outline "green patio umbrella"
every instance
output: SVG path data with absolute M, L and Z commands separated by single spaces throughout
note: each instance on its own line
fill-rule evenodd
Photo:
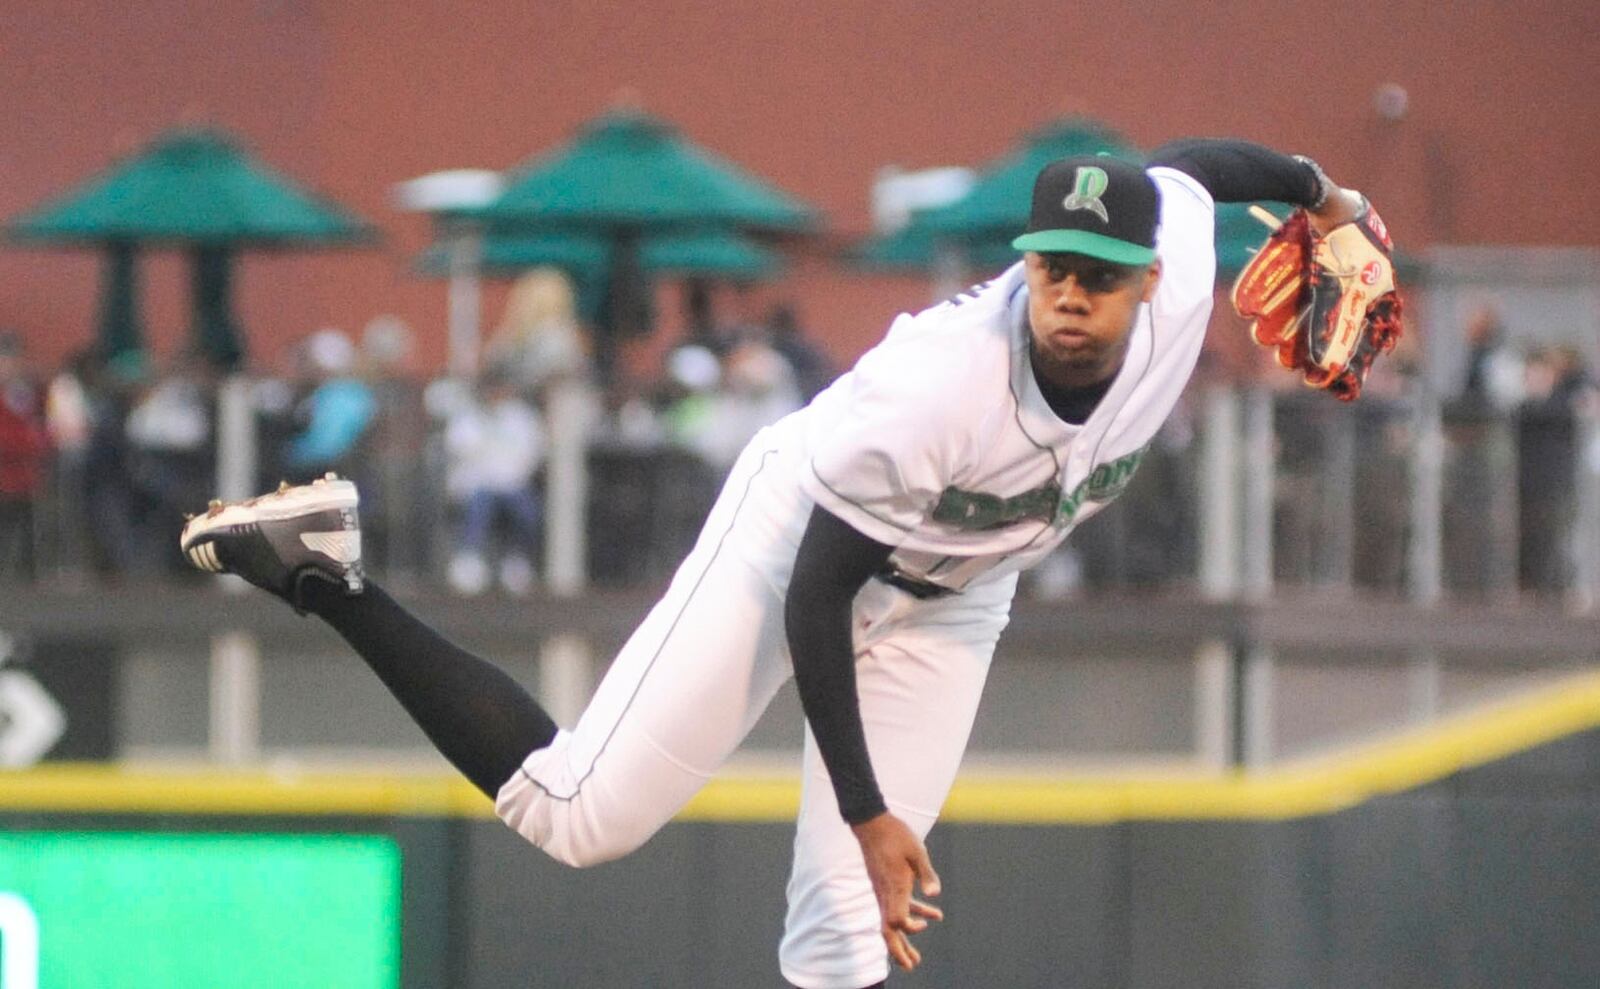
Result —
M 1067 119 L 1034 131 L 1019 149 L 987 167 L 966 196 L 948 206 L 924 211 L 898 232 L 866 241 L 852 255 L 861 267 L 927 271 L 936 268 L 940 246 L 958 250 L 973 267 L 988 269 L 1006 266 L 1019 258 L 1009 242 L 1026 224 L 1034 178 L 1049 161 L 1072 155 L 1106 153 L 1129 160 L 1139 160 L 1139 152 L 1104 125 L 1084 119 Z M 1248 214 L 1248 204 L 1219 204 L 1217 208 L 1216 241 L 1219 279 L 1232 279 L 1266 238 L 1267 228 Z M 1286 217 L 1291 208 L 1281 203 L 1261 203 L 1278 217 Z
M 919 212 L 899 231 L 866 240 L 850 254 L 855 264 L 865 268 L 899 270 L 934 270 L 951 256 L 971 267 L 986 269 L 1007 266 L 1019 257 L 1009 243 L 1025 227 L 1034 179 L 1044 165 L 1063 156 L 1104 153 L 1135 161 L 1139 153 L 1105 125 L 1082 118 L 1068 118 L 1043 126 L 1028 135 L 1021 147 L 983 168 L 968 193 L 951 204 Z
M 648 331 L 651 321 L 645 284 L 649 267 L 640 256 L 651 235 L 672 230 L 717 228 L 774 231 L 812 230 L 820 220 L 817 211 L 729 162 L 686 141 L 668 123 L 638 110 L 613 111 L 588 125 L 570 144 L 527 163 L 508 176 L 506 189 L 491 205 L 467 214 L 493 226 L 587 231 L 601 238 L 606 246 L 604 303 L 597 319 L 596 363 L 602 376 L 610 375 L 616 341 L 623 333 Z
M 609 252 L 605 238 L 592 233 L 550 231 L 543 233 L 489 232 L 483 240 L 477 266 L 486 274 L 512 277 L 534 267 L 552 267 L 564 270 L 575 282 L 582 318 L 593 323 L 603 310 Z M 639 247 L 639 261 L 643 274 L 653 277 L 677 276 L 747 282 L 775 277 L 782 265 L 776 253 L 728 230 L 665 232 L 646 237 Z M 425 274 L 440 277 L 450 274 L 450 243 L 434 243 L 418 257 L 417 266 Z
M 593 122 L 570 144 L 549 155 L 534 159 L 509 175 L 501 197 L 476 214 L 488 220 L 600 229 L 634 228 L 644 230 L 683 225 L 702 227 L 711 224 L 778 231 L 810 230 L 820 218 L 815 210 L 736 166 L 684 140 L 668 123 L 639 111 L 615 111 Z
M 646 236 L 640 243 L 640 264 L 646 273 L 725 277 L 732 280 L 756 280 L 772 276 L 781 268 L 777 254 L 729 230 L 665 232 Z M 533 267 L 548 266 L 566 269 L 576 274 L 606 266 L 608 246 L 602 236 L 583 232 L 501 233 L 490 231 L 481 244 L 480 268 L 488 272 L 513 274 Z M 448 268 L 449 244 L 433 244 L 419 259 L 419 268 L 430 274 L 445 274 Z
M 690 276 L 714 276 L 734 281 L 755 281 L 773 277 L 781 271 L 782 263 L 776 253 L 730 231 L 709 231 L 682 235 L 666 234 L 650 237 L 641 245 L 641 264 L 647 271 Z
M 893 234 L 868 240 L 851 254 L 851 260 L 862 268 L 900 271 L 927 271 L 933 268 L 939 237 L 914 220 L 907 227 Z M 1222 203 L 1217 205 L 1215 238 L 1218 280 L 1232 280 L 1261 246 L 1270 231 L 1248 213 L 1248 204 Z M 955 240 L 967 262 L 979 270 L 996 270 L 1011 265 L 1021 256 L 1010 244 L 1011 234 Z M 1262 206 L 1281 219 L 1288 216 L 1293 207 L 1277 202 L 1260 202 Z
M 959 252 L 962 261 L 974 268 L 983 270 L 1003 268 L 1015 262 L 1021 256 L 1010 245 L 1013 234 L 997 234 L 974 237 L 943 237 L 930 231 L 914 217 L 905 227 L 893 233 L 868 239 L 849 252 L 849 260 L 858 267 L 876 270 L 914 272 L 931 270 L 938 265 L 938 255 L 942 245 Z
M 486 235 L 479 246 L 477 265 L 485 275 L 511 275 L 536 267 L 556 267 L 575 275 L 584 270 L 603 267 L 606 260 L 606 245 L 602 239 L 594 235 L 549 232 L 502 235 Z M 444 277 L 450 273 L 453 245 L 448 238 L 440 237 L 416 257 L 415 267 L 422 274 L 433 277 Z
M 231 307 L 231 275 L 234 253 L 243 248 L 282 248 L 360 243 L 373 240 L 373 228 L 339 206 L 307 192 L 286 177 L 249 156 L 231 136 L 211 129 L 183 129 L 165 133 L 139 154 L 118 163 L 71 192 L 13 220 L 7 231 L 18 242 L 107 246 L 115 259 L 143 246 L 185 248 L 194 254 L 194 328 L 198 342 L 219 363 L 232 366 L 243 355 Z M 101 347 L 111 352 L 137 347 L 137 315 L 132 302 L 131 261 L 114 259 L 102 314 Z
M 1080 118 L 1070 118 L 1041 127 L 1027 136 L 1022 147 L 984 168 L 966 195 L 948 206 L 926 212 L 919 219 L 924 228 L 932 234 L 972 238 L 999 233 L 1015 236 L 1026 224 L 1035 177 L 1046 164 L 1061 157 L 1102 153 L 1132 161 L 1140 160 L 1139 152 L 1112 130 L 1096 122 Z

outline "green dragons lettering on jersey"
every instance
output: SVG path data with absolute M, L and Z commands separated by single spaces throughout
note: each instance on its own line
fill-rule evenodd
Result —
M 1146 449 L 1142 448 L 1115 460 L 1096 466 L 1070 494 L 1063 495 L 1060 486 L 1053 482 L 1012 497 L 965 491 L 953 486 L 944 490 L 932 513 L 933 520 L 966 531 L 980 531 L 1032 520 L 1063 526 L 1071 522 L 1085 501 L 1104 502 L 1112 500 L 1124 491 L 1137 470 Z
M 1054 482 L 1009 498 L 980 492 L 967 492 L 952 486 L 945 489 L 931 516 L 935 521 L 969 531 L 991 529 L 1031 519 L 1049 520 L 1060 500 L 1060 486 Z

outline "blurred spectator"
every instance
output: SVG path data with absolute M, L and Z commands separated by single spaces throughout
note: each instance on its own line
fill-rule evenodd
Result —
M 85 466 L 93 423 L 91 401 L 87 392 L 85 367 L 92 358 L 86 353 L 79 353 L 70 359 L 50 380 L 45 393 L 45 422 L 54 451 L 53 502 L 45 527 L 53 551 L 57 575 L 77 577 L 86 574 L 89 540 L 84 526 Z
M 1408 573 L 1408 551 L 1412 541 L 1412 472 L 1416 442 L 1414 426 L 1417 413 L 1408 393 L 1405 399 L 1385 395 L 1382 391 L 1369 394 L 1364 390 L 1362 399 L 1353 410 L 1356 435 L 1361 438 L 1353 466 L 1355 474 L 1350 490 L 1354 499 L 1351 572 L 1355 585 L 1389 591 L 1403 591 Z
M 552 268 L 538 268 L 530 271 L 517 280 L 511 290 L 502 320 L 485 349 L 484 364 L 505 369 L 517 383 L 531 394 L 558 378 L 574 376 L 587 377 L 590 371 L 588 346 L 576 315 L 576 296 L 571 282 L 563 272 Z
M 89 359 L 87 355 L 80 354 L 71 359 L 50 381 L 45 393 L 45 412 L 47 428 L 52 442 L 59 455 L 74 453 L 81 455 L 88 443 L 91 426 L 90 402 L 85 387 L 82 371 L 83 364 Z
M 720 381 L 712 376 L 710 367 L 699 368 L 698 384 L 712 386 L 695 391 L 677 404 L 670 414 L 673 437 L 722 473 L 729 469 L 746 443 L 762 428 L 803 406 L 791 367 L 775 349 L 754 338 L 738 342 L 728 353 L 720 369 Z M 682 364 L 686 353 L 695 354 L 692 348 L 682 348 L 673 356 Z
M 676 446 L 698 451 L 701 435 L 714 427 L 713 420 L 716 414 L 717 394 L 722 382 L 722 365 L 715 352 L 695 342 L 676 347 L 666 358 L 666 375 L 658 399 L 662 412 L 663 438 Z
M 588 528 L 588 563 L 591 579 L 602 582 L 636 583 L 656 579 L 676 567 L 686 542 L 691 544 L 714 497 L 721 476 L 690 445 L 715 414 L 716 392 L 721 380 L 721 363 L 707 347 L 684 342 L 665 355 L 663 379 L 652 387 L 637 382 L 626 392 L 614 391 L 610 397 L 616 404 L 606 418 L 608 426 L 586 453 L 590 485 Z
M 1542 599 L 1556 599 L 1570 587 L 1574 572 L 1571 538 L 1576 517 L 1579 450 L 1579 408 L 1592 387 L 1577 349 L 1570 347 L 1537 350 L 1527 358 L 1527 393 L 1518 415 L 1518 461 L 1519 581 L 1521 588 Z
M 1508 418 L 1525 395 L 1523 360 L 1507 343 L 1505 330 L 1495 306 L 1485 305 L 1473 312 L 1462 332 L 1468 347 L 1466 368 L 1460 390 L 1442 409 L 1447 448 L 1444 475 L 1443 563 L 1446 581 L 1453 590 L 1477 596 L 1508 589 L 1515 576 L 1498 563 L 1505 560 L 1512 544 L 1516 519 L 1511 504 L 1514 463 Z
M 1118 502 L 1132 498 L 1122 511 L 1128 523 L 1123 579 L 1132 587 L 1153 588 L 1195 573 L 1198 565 L 1198 522 L 1195 492 L 1198 485 L 1197 423 L 1193 397 L 1183 394 L 1153 439 L 1139 467 L 1140 478 Z
M 1514 409 L 1524 396 L 1524 376 L 1521 357 L 1506 343 L 1504 327 L 1497 310 L 1492 305 L 1485 305 L 1473 313 L 1465 328 L 1464 335 L 1468 345 L 1466 372 L 1461 392 L 1461 399 L 1484 404 L 1501 412 Z
M 769 345 L 787 361 L 793 373 L 801 402 L 807 403 L 832 382 L 837 373 L 831 363 L 815 345 L 804 335 L 793 307 L 785 304 L 774 307 L 768 315 L 765 326 Z
M 194 569 L 184 565 L 169 535 L 181 522 L 184 511 L 204 502 L 214 483 L 215 452 L 212 443 L 212 413 L 215 391 L 211 367 L 202 354 L 182 354 L 167 373 L 153 380 L 142 379 L 132 393 L 132 402 L 124 426 L 127 438 L 126 463 L 135 497 L 131 521 L 138 531 L 137 544 L 163 561 L 170 572 L 189 575 Z
M 92 357 L 85 358 L 78 368 L 88 402 L 90 428 L 84 456 L 84 522 L 89 534 L 94 567 L 102 575 L 111 576 L 147 572 L 161 560 L 146 553 L 140 542 L 140 495 L 136 486 L 126 422 L 137 396 L 149 380 L 149 369 L 143 353 L 128 350 L 101 362 Z
M 720 359 L 726 357 L 738 342 L 740 337 L 738 330 L 717 318 L 711 283 L 703 278 L 688 279 L 684 286 L 684 316 L 686 336 L 686 345 L 702 347 Z
M 399 376 L 404 376 L 413 352 L 414 336 L 408 325 L 396 315 L 383 314 L 372 318 L 363 329 L 361 343 L 362 354 L 371 368 L 380 368 Z
M 363 441 L 367 438 L 378 405 L 371 388 L 356 376 L 356 349 L 347 336 L 338 330 L 325 329 L 311 335 L 305 342 L 301 357 L 314 387 L 295 409 L 295 418 L 302 429 L 288 440 L 282 460 L 294 480 L 307 480 L 331 471 L 361 482 L 366 480 Z
M 311 392 L 316 382 L 304 354 L 306 344 L 303 339 L 282 346 L 272 362 L 263 361 L 256 369 L 251 394 L 257 433 L 257 489 L 266 490 L 287 479 L 290 472 L 285 463 L 290 439 L 303 429 L 304 423 L 297 419 L 300 404 Z
M 477 398 L 460 404 L 451 414 L 445 428 L 448 491 L 462 510 L 459 547 L 448 569 L 449 584 L 456 592 L 472 595 L 484 592 L 489 582 L 490 541 L 498 520 L 507 535 L 499 561 L 500 583 L 509 594 L 526 594 L 534 580 L 532 560 L 539 542 L 541 507 L 532 483 L 546 451 L 543 424 L 536 410 L 521 397 L 511 369 L 493 367 L 482 377 Z
M 49 445 L 41 390 L 27 373 L 20 339 L 9 333 L 0 333 L 0 581 L 12 576 L 28 580 L 37 578 L 37 563 L 34 552 L 36 511 L 44 490 Z
M 1145 450 L 1136 475 L 1125 494 L 1074 532 L 1075 548 L 1066 553 L 1067 543 L 1056 550 L 1045 569 L 1029 581 L 1030 591 L 1039 598 L 1064 598 L 1080 590 L 1157 589 L 1196 573 L 1198 545 L 1194 490 L 1196 486 L 1196 425 L 1191 401 L 1185 395 Z
M 375 403 L 372 432 L 366 445 L 369 451 L 369 488 L 363 490 L 363 552 L 370 568 L 391 578 L 413 578 L 422 571 L 421 540 L 405 536 L 416 531 L 421 517 L 419 493 L 427 489 L 418 474 L 428 427 L 424 410 L 421 385 L 408 371 L 413 349 L 413 334 L 407 325 L 395 316 L 379 316 L 370 321 L 362 333 L 361 356 Z
M 1329 548 L 1334 537 L 1332 527 L 1338 524 L 1337 507 L 1329 504 L 1329 461 L 1343 415 L 1325 396 L 1296 387 L 1285 375 L 1272 403 L 1274 456 L 1272 560 L 1275 580 L 1288 584 L 1306 585 L 1326 582 Z
M 1592 402 L 1596 395 L 1596 383 L 1585 363 L 1579 348 L 1570 344 L 1562 344 L 1555 349 L 1555 379 L 1551 395 L 1570 409 L 1581 409 L 1586 402 Z

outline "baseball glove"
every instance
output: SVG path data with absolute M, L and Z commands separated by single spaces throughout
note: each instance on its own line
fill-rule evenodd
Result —
M 1233 288 L 1232 301 L 1239 314 L 1252 320 L 1251 333 L 1256 343 L 1275 350 L 1279 364 L 1301 374 L 1308 386 L 1326 389 L 1345 402 L 1357 398 L 1372 363 L 1379 354 L 1392 351 L 1401 333 L 1402 304 L 1394 278 L 1392 242 L 1380 217 L 1364 199 L 1359 217 L 1320 236 L 1313 230 L 1306 210 L 1298 209 L 1282 223 L 1265 210 L 1252 206 L 1250 212 L 1273 230 L 1264 245 L 1240 273 Z

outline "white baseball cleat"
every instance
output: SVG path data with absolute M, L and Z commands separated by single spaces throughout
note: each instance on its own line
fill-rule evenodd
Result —
M 354 483 L 331 474 L 298 487 L 283 483 L 276 491 L 235 503 L 213 501 L 205 513 L 192 517 L 181 531 L 180 548 L 190 563 L 203 571 L 234 574 L 288 601 L 301 611 L 300 585 L 309 576 L 341 586 L 347 595 L 360 594 L 364 587 L 358 507 L 359 497 Z

